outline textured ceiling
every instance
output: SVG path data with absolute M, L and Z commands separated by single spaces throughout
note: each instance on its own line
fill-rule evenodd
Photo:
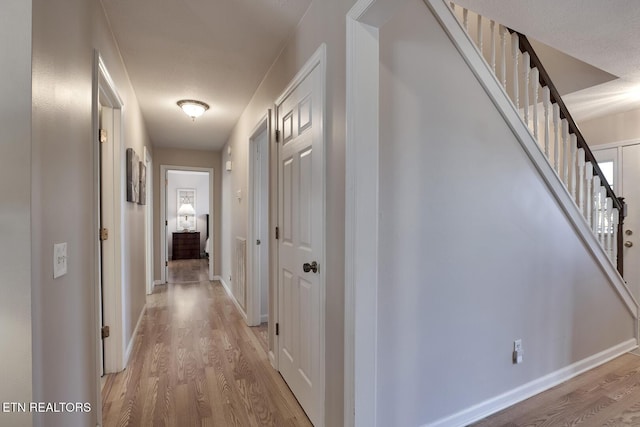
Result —
M 220 149 L 265 74 L 308 7 L 312 0 L 101 0 L 118 44 L 141 108 L 152 142 L 156 146 L 195 149 Z M 209 104 L 211 109 L 193 122 L 177 107 L 176 102 L 181 99 L 197 99 Z
M 565 100 L 576 120 L 584 120 L 634 108 L 640 108 L 640 97 L 637 92 L 640 87 L 640 10 L 638 0 L 535 0 L 456 0 L 455 3 L 468 8 L 527 35 L 586 63 L 620 78 L 566 95 Z

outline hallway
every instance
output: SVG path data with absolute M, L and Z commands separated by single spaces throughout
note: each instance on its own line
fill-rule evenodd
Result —
M 265 352 L 255 332 L 249 328 L 219 282 L 206 282 L 157 286 L 155 292 L 147 297 L 147 306 L 127 369 L 119 374 L 108 375 L 102 397 L 104 427 L 131 427 L 164 426 L 169 427 L 198 426 L 310 426 L 309 421 L 282 378 L 270 365 Z

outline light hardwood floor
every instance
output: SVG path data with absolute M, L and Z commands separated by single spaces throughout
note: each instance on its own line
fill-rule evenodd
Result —
M 579 426 L 591 427 L 640 426 L 640 357 L 634 354 L 625 354 L 595 369 L 589 371 L 551 389 L 504 410 L 473 425 L 477 427 L 522 426 L 550 427 Z
M 175 260 L 169 261 L 168 276 L 167 281 L 170 283 L 186 283 L 206 281 L 208 280 L 208 259 L 188 259 L 184 260 Z
M 108 376 L 103 393 L 103 422 L 105 427 L 124 427 L 257 426 L 311 426 L 310 422 L 282 378 L 269 364 L 265 351 L 255 333 L 248 328 L 219 282 L 206 282 L 162 285 L 147 300 L 147 306 L 128 368 L 121 373 Z

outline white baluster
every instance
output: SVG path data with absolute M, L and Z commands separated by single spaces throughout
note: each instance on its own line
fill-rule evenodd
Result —
M 523 55 L 524 81 L 523 99 L 524 107 L 524 116 L 525 124 L 529 127 L 529 107 L 530 109 L 529 100 L 530 72 L 530 55 L 527 51 Z
M 463 26 L 466 32 L 467 31 L 468 33 L 468 10 L 467 8 L 463 8 Z
M 570 157 L 569 161 L 570 169 L 570 192 L 575 201 L 576 199 L 576 187 L 578 176 L 577 170 L 576 169 L 577 161 L 576 157 L 577 153 L 577 136 L 574 134 L 570 134 Z
M 593 178 L 593 167 L 591 162 L 586 162 L 585 167 L 585 217 L 590 228 L 592 224 L 593 202 L 593 194 L 592 190 Z
M 556 172 L 561 177 L 559 166 L 559 145 L 560 119 L 559 108 L 558 104 L 553 104 L 553 111 L 554 133 L 554 168 Z
M 483 38 L 482 21 L 482 17 L 479 13 L 477 16 L 477 42 L 478 48 L 481 53 L 483 52 Z
M 544 118 L 544 129 L 545 133 L 544 142 L 544 150 L 548 160 L 551 161 L 550 156 L 550 152 L 549 148 L 550 144 L 550 134 L 549 130 L 550 126 L 550 119 L 549 115 L 550 103 L 550 91 L 548 86 L 543 87 L 543 96 Z
M 619 212 L 617 208 L 612 208 L 612 216 L 611 220 L 612 226 L 612 254 L 611 259 L 613 263 L 617 266 L 618 247 L 618 234 L 619 216 Z
M 533 68 L 532 72 L 533 92 L 533 120 L 534 136 L 537 142 L 538 140 L 538 136 L 539 132 L 538 128 L 539 124 L 538 117 L 538 101 L 539 79 L 539 72 L 537 68 Z
M 519 109 L 519 46 L 519 38 L 516 32 L 511 34 L 512 47 L 513 69 L 513 89 L 514 103 L 517 109 Z
M 579 148 L 577 155 L 577 177 L 578 187 L 577 191 L 578 197 L 578 205 L 582 214 L 586 219 L 585 188 L 585 151 L 583 148 Z
M 600 204 L 599 198 L 600 194 L 601 181 L 599 176 L 595 175 L 593 178 L 592 187 L 592 218 L 591 227 L 594 233 L 597 237 L 597 226 L 599 222 Z
M 609 257 L 611 254 L 611 246 L 612 242 L 611 225 L 612 204 L 612 200 L 610 197 L 606 197 L 605 214 L 603 217 L 603 228 L 602 228 L 604 235 L 604 243 L 605 251 Z
M 495 21 L 491 20 L 490 21 L 491 42 L 490 55 L 490 61 L 492 70 L 495 76 L 496 74 L 496 54 L 495 31 Z
M 567 189 L 569 188 L 569 138 L 568 121 L 566 119 L 562 119 L 562 173 L 561 175 Z
M 599 239 L 602 246 L 605 247 L 606 226 L 605 222 L 606 214 L 606 192 L 605 188 L 601 186 L 600 189 L 600 207 L 599 224 L 598 226 L 600 234 L 599 235 Z
M 506 34 L 507 30 L 505 26 L 500 25 L 499 30 L 502 50 L 501 48 L 501 81 L 504 88 L 506 91 L 506 59 L 507 41 Z

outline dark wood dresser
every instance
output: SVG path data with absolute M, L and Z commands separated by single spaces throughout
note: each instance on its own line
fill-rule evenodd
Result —
M 187 259 L 200 259 L 200 232 L 173 232 L 172 251 L 172 260 Z

